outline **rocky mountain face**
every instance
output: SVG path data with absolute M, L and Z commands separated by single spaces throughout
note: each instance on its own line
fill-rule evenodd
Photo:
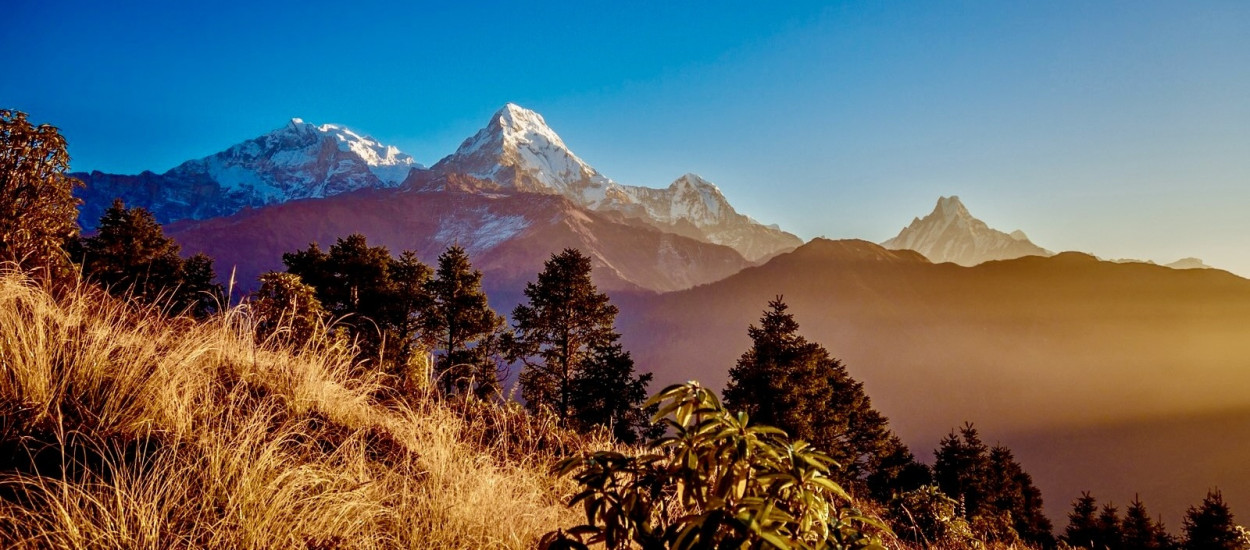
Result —
M 730 246 L 752 262 L 799 246 L 802 240 L 773 226 L 765 226 L 736 211 L 716 186 L 691 173 L 680 177 L 667 188 L 655 189 L 617 184 L 577 157 L 539 114 L 510 103 L 494 114 L 488 124 L 429 170 L 395 148 L 337 125 L 316 126 L 295 118 L 287 126 L 205 158 L 186 162 L 162 174 L 147 172 L 132 176 L 95 172 L 73 174 L 87 185 L 78 195 L 85 200 L 79 222 L 89 230 L 115 197 L 151 210 L 162 224 L 183 219 L 200 220 L 230 215 L 241 210 L 309 198 L 322 198 L 362 189 L 402 188 L 415 192 L 529 193 L 561 195 L 578 207 L 600 212 L 619 212 L 655 228 L 710 243 Z
M 600 212 L 617 211 L 666 231 L 671 231 L 711 243 L 731 246 L 749 260 L 760 260 L 798 246 L 802 240 L 773 226 L 765 226 L 736 211 L 716 186 L 694 174 L 683 175 L 666 188 L 651 188 L 619 184 L 600 173 L 572 152 L 539 114 L 509 103 L 493 115 L 485 127 L 463 143 L 457 151 L 435 164 L 428 174 L 414 173 L 407 184 L 414 189 L 439 189 L 431 182 L 447 174 L 465 174 L 485 183 L 480 190 L 498 192 L 513 191 L 562 195 L 577 205 Z
M 1051 252 L 1032 243 L 1022 231 L 1016 230 L 1009 234 L 994 229 L 972 215 L 956 196 L 940 197 L 933 212 L 923 218 L 916 218 L 895 237 L 880 244 L 886 248 L 916 250 L 935 263 L 950 262 L 966 266 L 976 265 L 987 261 L 1010 259 L 1028 256 L 1051 256 Z
M 78 193 L 84 202 L 80 212 L 80 224 L 91 229 L 114 198 L 120 197 L 129 205 L 147 207 L 162 224 L 183 219 L 204 219 L 232 214 L 246 208 L 254 208 L 298 199 L 327 197 L 359 189 L 397 187 L 410 170 L 424 168 L 397 149 L 338 125 L 314 125 L 293 118 L 287 126 L 201 159 L 188 161 L 162 174 L 146 171 L 138 175 L 116 175 L 97 172 L 71 174 L 86 184 Z

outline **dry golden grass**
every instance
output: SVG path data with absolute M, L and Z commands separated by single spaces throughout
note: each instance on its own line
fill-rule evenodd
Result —
M 601 445 L 601 441 L 572 438 L 510 406 L 478 403 L 447 404 L 426 396 L 397 398 L 383 378 L 357 366 L 345 349 L 327 346 L 290 350 L 255 342 L 247 309 L 238 307 L 205 322 L 176 319 L 114 300 L 84 284 L 55 297 L 20 274 L 4 273 L 0 283 L 0 548 L 529 548 L 545 531 L 576 523 L 577 515 L 560 502 L 570 487 L 547 474 L 556 451 Z

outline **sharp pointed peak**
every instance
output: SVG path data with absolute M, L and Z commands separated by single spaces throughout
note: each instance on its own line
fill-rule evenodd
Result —
M 516 129 L 525 129 L 542 128 L 549 129 L 543 116 L 535 111 L 523 107 L 515 103 L 509 102 L 496 111 L 492 117 L 492 123 L 498 123 L 502 126 L 506 126 Z
M 943 196 L 938 198 L 933 214 L 940 214 L 944 217 L 970 217 L 972 216 L 957 195 Z

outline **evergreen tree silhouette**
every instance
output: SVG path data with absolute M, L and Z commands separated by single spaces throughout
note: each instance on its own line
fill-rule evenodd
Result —
M 1239 534 L 1230 509 L 1223 499 L 1220 491 L 1216 489 L 1209 492 L 1199 507 L 1189 507 L 1184 518 L 1185 541 L 1183 547 L 1187 550 L 1240 550 L 1240 534 Z
M 646 396 L 645 387 L 650 379 L 649 375 L 634 376 L 632 359 L 619 348 L 619 336 L 612 327 L 618 310 L 606 295 L 599 292 L 591 279 L 591 260 L 575 249 L 566 249 L 547 260 L 536 281 L 527 284 L 524 293 L 528 302 L 515 307 L 512 318 L 514 330 L 505 336 L 503 347 L 509 361 L 520 361 L 524 366 L 519 378 L 523 398 L 531 410 L 546 408 L 554 411 L 562 425 L 583 429 L 606 421 L 624 429 L 633 423 L 623 412 L 638 405 Z
M 1098 507 L 1096 499 L 1088 492 L 1083 492 L 1081 496 L 1073 502 L 1073 508 L 1068 515 L 1068 524 L 1062 539 L 1073 547 L 1094 548 L 1095 542 L 1100 537 L 1098 522 Z
M 1033 484 L 1032 478 L 1015 459 L 1009 448 L 999 445 L 991 448 L 982 441 L 978 432 L 971 423 L 967 423 L 957 432 L 953 430 L 943 439 L 935 452 L 934 479 L 943 492 L 962 503 L 963 515 L 983 537 L 1009 544 L 1016 538 L 1032 544 L 1047 547 L 1055 544 L 1050 521 L 1044 514 L 1041 491 Z
M 1121 524 L 1122 540 L 1122 547 L 1126 550 L 1168 550 L 1175 546 L 1174 542 L 1162 524 L 1153 520 L 1149 515 L 1143 502 L 1135 495 L 1134 499 L 1126 510 Z
M 723 393 L 727 408 L 747 412 L 753 421 L 779 427 L 794 438 L 808 441 L 834 458 L 840 466 L 837 474 L 840 481 L 854 488 L 867 487 L 872 493 L 886 497 L 892 493 L 914 489 L 928 481 L 927 470 L 916 462 L 910 452 L 888 428 L 888 420 L 873 408 L 862 384 L 851 377 L 844 365 L 819 344 L 808 341 L 798 333 L 799 326 L 781 296 L 770 301 L 758 324 L 749 326 L 748 331 L 752 344 L 730 371 L 730 379 Z
M 439 256 L 434 276 L 425 283 L 425 292 L 429 298 L 429 304 L 422 320 L 422 327 L 427 337 L 441 353 L 436 359 L 435 368 L 445 394 L 450 395 L 456 389 L 464 389 L 469 379 L 474 379 L 479 393 L 493 392 L 498 386 L 496 365 L 490 356 L 492 337 L 504 326 L 504 319 L 489 307 L 487 297 L 481 286 L 482 273 L 473 268 L 465 250 L 457 245 L 452 245 Z
M 988 483 L 990 466 L 988 446 L 982 442 L 976 429 L 971 423 L 966 423 L 958 432 L 953 430 L 941 440 L 939 447 L 935 452 L 934 479 L 941 490 L 962 504 L 964 518 L 973 519 L 980 511 L 988 496 Z
M 1121 550 L 1123 537 L 1121 523 L 1118 513 L 1118 508 L 1108 501 L 1102 508 L 1096 520 L 1096 535 L 1093 541 L 1095 549 Z
M 223 300 L 221 286 L 212 282 L 215 277 L 211 258 L 200 253 L 184 261 L 179 255 L 180 247 L 174 240 L 164 235 L 162 228 L 149 211 L 140 207 L 127 208 L 121 199 L 116 199 L 101 217 L 97 234 L 82 240 L 79 247 L 84 275 L 114 293 L 146 303 L 164 303 L 176 314 L 186 312 L 200 317 L 209 313 Z
M 315 242 L 307 248 L 282 255 L 288 271 L 316 289 L 316 296 L 338 325 L 347 328 L 349 336 L 359 345 L 361 359 L 379 363 L 383 369 L 399 376 L 406 365 L 416 340 L 420 337 L 419 324 L 430 302 L 425 288 L 433 270 L 420 262 L 413 253 L 405 251 L 397 260 L 385 246 L 370 246 L 363 234 L 353 234 L 340 239 L 325 253 Z

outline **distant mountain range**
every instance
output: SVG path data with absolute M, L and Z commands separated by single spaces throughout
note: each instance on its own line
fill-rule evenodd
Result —
M 115 196 L 152 211 L 161 223 L 228 216 L 247 208 L 257 208 L 302 199 L 332 197 L 360 190 L 399 189 L 414 193 L 461 192 L 517 195 L 542 194 L 562 196 L 578 207 L 595 212 L 613 212 L 662 230 L 711 244 L 730 246 L 749 261 L 757 261 L 798 246 L 802 240 L 773 226 L 765 226 L 736 211 L 716 186 L 692 173 L 684 175 L 663 189 L 621 185 L 606 177 L 574 155 L 540 115 L 510 103 L 494 114 L 483 129 L 465 141 L 458 150 L 428 169 L 397 149 L 337 125 L 316 126 L 295 118 L 284 127 L 205 158 L 186 162 L 162 174 L 145 172 L 135 176 L 115 175 L 97 172 L 73 174 L 87 184 L 80 194 L 84 201 L 79 221 L 90 230 Z
M 1031 242 L 1025 233 L 1018 229 L 1008 233 L 991 228 L 984 222 L 972 216 L 958 196 L 939 197 L 933 212 L 922 218 L 916 218 L 896 236 L 880 244 L 886 248 L 894 250 L 916 250 L 935 263 L 949 262 L 965 266 L 973 266 L 989 261 L 1013 259 L 1029 256 L 1050 256 L 1054 253 Z M 1175 262 L 1163 265 L 1176 269 L 1212 268 L 1197 258 L 1184 258 Z M 1154 264 L 1150 261 L 1123 259 L 1111 261 L 1119 263 L 1135 262 Z

